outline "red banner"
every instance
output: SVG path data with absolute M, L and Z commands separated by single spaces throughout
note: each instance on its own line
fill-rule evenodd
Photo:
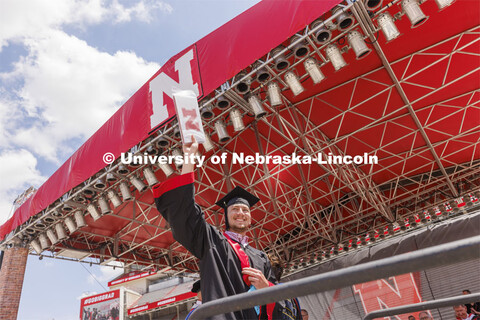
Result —
M 156 271 L 147 271 L 145 272 L 132 275 L 128 275 L 125 277 L 115 280 L 108 282 L 108 285 L 109 287 L 117 285 L 123 283 L 139 279 L 144 278 L 157 273 Z
M 128 315 L 130 315 L 149 310 L 154 309 L 159 307 L 177 302 L 191 298 L 196 296 L 198 294 L 191 292 L 187 292 L 176 296 L 167 298 L 154 302 L 128 309 Z

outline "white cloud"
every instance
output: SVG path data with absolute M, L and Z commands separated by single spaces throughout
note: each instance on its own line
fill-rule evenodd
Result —
M 100 271 L 100 274 L 96 274 L 92 275 L 93 274 L 88 275 L 87 280 L 88 284 L 95 284 L 97 281 L 101 283 L 107 283 L 117 277 L 123 273 L 123 264 L 120 262 L 111 262 L 110 265 L 115 265 L 118 267 L 114 269 L 112 267 L 104 266 L 100 266 L 98 270 Z
M 112 21 L 116 23 L 132 21 L 134 19 L 149 23 L 158 10 L 169 15 L 174 9 L 167 3 L 160 1 L 141 0 L 129 7 L 125 7 L 116 0 L 109 1 L 93 0 L 2 0 L 2 10 L 0 10 L 0 52 L 2 47 L 7 45 L 9 41 L 20 42 L 27 38 L 37 38 L 49 33 L 51 29 L 57 29 L 64 25 L 73 25 L 79 28 L 83 28 L 88 25 L 98 24 L 107 21 Z
M 65 143 L 70 139 L 78 137 L 85 139 L 94 133 L 118 108 L 118 107 L 160 67 L 154 63 L 148 63 L 131 52 L 117 52 L 113 55 L 99 51 L 78 38 L 68 35 L 62 31 L 50 31 L 49 37 L 25 42 L 29 55 L 16 63 L 12 72 L 1 75 L 5 82 L 23 81 L 23 86 L 17 93 L 19 100 L 4 102 L 9 104 L 16 103 L 18 108 L 22 109 L 34 119 L 29 127 L 18 128 L 11 135 L 16 145 L 28 148 L 43 157 L 52 161 L 56 161 L 66 154 L 58 154 L 59 150 L 72 152 Z
M 0 73 L 0 177 L 0 225 L 6 220 L 16 196 L 32 185 L 38 188 L 45 180 L 37 165 L 38 159 L 48 160 L 58 165 L 66 159 L 78 145 L 71 146 L 71 140 L 83 141 L 93 134 L 120 106 L 132 94 L 160 67 L 156 64 L 144 61 L 133 52 L 117 52 L 113 54 L 100 51 L 79 38 L 67 34 L 62 28 L 67 25 L 83 28 L 93 24 L 129 21 L 133 19 L 149 22 L 156 10 L 171 13 L 171 7 L 163 3 L 140 0 L 127 8 L 116 1 L 90 0 L 86 1 L 74 0 L 8 0 L 2 2 L 0 13 L 0 49 L 11 43 L 22 44 L 27 53 L 13 64 L 12 72 Z
M 169 4 L 163 2 L 153 1 L 141 1 L 136 4 L 132 7 L 126 8 L 116 0 L 114 0 L 111 6 L 110 11 L 114 17 L 116 23 L 126 22 L 130 21 L 134 18 L 137 20 L 145 22 L 151 22 L 153 18 L 153 13 L 155 13 L 157 9 L 169 14 L 172 13 L 173 9 Z
M 0 185 L 0 224 L 6 221 L 12 207 L 13 202 L 19 194 L 32 185 L 38 187 L 45 179 L 37 169 L 37 159 L 27 150 L 22 149 L 20 150 L 5 150 L 0 153 L 0 175 L 2 182 Z

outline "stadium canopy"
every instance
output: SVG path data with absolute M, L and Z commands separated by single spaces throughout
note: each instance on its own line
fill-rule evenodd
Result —
M 223 228 L 223 211 L 213 204 L 235 186 L 242 185 L 262 199 L 253 212 L 253 228 L 250 234 L 255 246 L 281 255 L 292 266 L 304 265 L 394 234 L 470 211 L 479 204 L 480 116 L 479 94 L 480 46 L 480 12 L 477 1 L 463 0 L 452 1 L 426 0 L 419 5 L 415 0 L 392 1 L 372 0 L 352 2 L 283 0 L 279 1 L 262 1 L 172 58 L 156 73 L 20 207 L 0 229 L 1 246 L 7 246 L 16 239 L 31 244 L 31 254 L 102 264 L 118 261 L 127 266 L 134 264 L 172 273 L 198 270 L 197 260 L 173 239 L 168 224 L 156 210 L 150 186 L 180 172 L 175 166 L 139 165 L 120 166 L 121 153 L 129 151 L 138 155 L 172 155 L 180 148 L 172 95 L 176 88 L 196 91 L 204 118 L 204 129 L 213 142 L 212 148 L 200 148 L 207 160 L 196 172 L 196 201 L 202 208 L 209 223 Z M 300 163 L 234 163 L 234 157 L 241 154 L 254 156 L 309 157 L 326 162 Z M 229 160 L 223 165 L 212 162 L 225 152 Z M 334 159 L 349 160 L 348 155 L 359 163 L 327 163 Z M 111 153 L 116 160 L 105 165 L 105 153 Z M 365 163 L 368 158 L 379 163 Z

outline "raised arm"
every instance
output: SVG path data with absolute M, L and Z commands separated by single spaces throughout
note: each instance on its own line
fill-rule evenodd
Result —
M 203 213 L 198 205 L 194 201 L 195 192 L 194 187 L 194 164 L 184 164 L 182 170 L 182 175 L 167 180 L 153 187 L 153 192 L 157 209 L 170 224 L 174 238 L 196 257 L 199 258 L 203 257 L 204 250 L 208 249 L 208 239 L 211 226 L 205 221 Z M 198 144 L 193 137 L 193 143 L 188 145 L 183 145 L 184 155 L 186 157 L 198 150 Z

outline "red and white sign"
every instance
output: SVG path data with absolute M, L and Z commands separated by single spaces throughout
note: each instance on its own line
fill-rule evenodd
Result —
M 149 90 L 151 95 L 152 109 L 153 113 L 150 118 L 150 122 L 151 130 L 162 124 L 175 115 L 175 110 L 173 102 L 173 96 L 176 91 L 185 90 L 193 92 L 195 99 L 200 96 L 199 83 L 200 78 L 198 68 L 197 56 L 193 46 L 182 54 L 174 62 L 174 70 L 171 68 L 162 68 L 160 73 L 149 82 Z
M 387 279 L 382 279 L 364 283 L 353 286 L 354 292 L 359 295 L 364 309 L 365 315 L 376 310 L 423 302 L 416 283 L 419 282 L 418 274 L 409 273 L 407 274 L 391 277 Z M 408 320 L 408 315 L 399 315 L 392 317 L 392 319 L 403 320 Z M 418 318 L 418 313 L 411 313 L 417 318 Z M 418 277 L 418 282 L 414 279 Z
M 95 295 L 81 299 L 80 310 L 80 320 L 100 319 L 102 318 L 115 320 L 119 320 L 123 319 L 122 314 L 123 309 L 120 302 L 121 293 L 120 289 L 111 291 Z
M 170 304 L 191 298 L 196 296 L 198 294 L 191 292 L 187 292 L 176 296 L 167 298 L 154 302 L 128 309 L 128 315 L 136 314 L 137 313 L 142 312 L 160 307 L 166 305 Z
M 153 275 L 157 273 L 156 271 L 145 271 L 147 272 L 139 273 L 131 275 L 115 280 L 108 282 L 108 286 L 110 287 L 113 286 L 127 282 L 140 279 L 143 278 Z

